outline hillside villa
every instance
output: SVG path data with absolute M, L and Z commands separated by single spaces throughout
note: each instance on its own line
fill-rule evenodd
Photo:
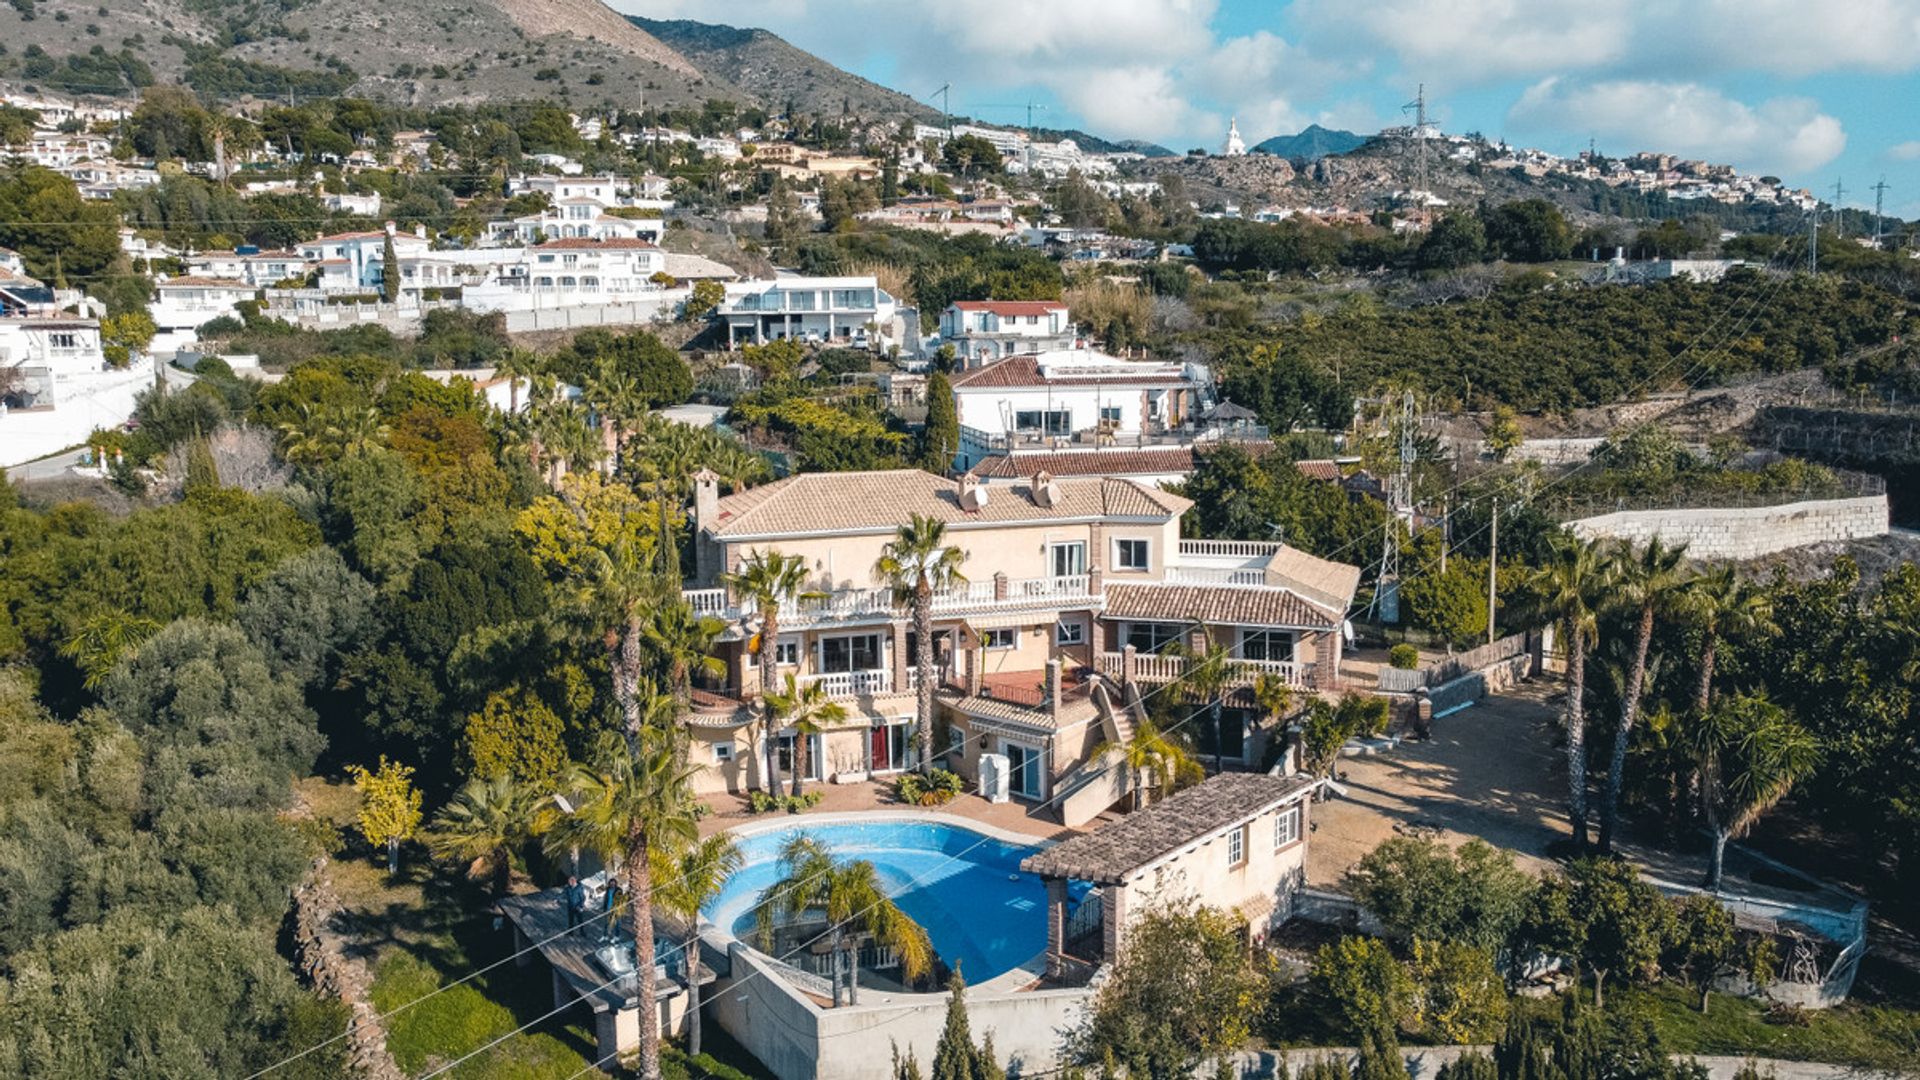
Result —
M 1182 540 L 1179 526 L 1190 500 L 1122 478 L 1036 476 L 989 486 L 967 475 L 954 482 L 917 469 L 870 472 L 801 474 L 722 498 L 712 474 L 697 475 L 694 524 L 698 573 L 684 595 L 697 611 L 727 621 L 717 652 L 727 674 L 694 691 L 690 720 L 701 791 L 741 790 L 764 782 L 756 730 L 759 669 L 747 643 L 760 624 L 753 606 L 721 585 L 754 551 L 798 555 L 807 566 L 810 588 L 826 595 L 782 608 L 776 656 L 781 674 L 821 686 L 848 710 L 847 719 L 809 738 L 806 779 L 848 781 L 895 773 L 915 766 L 917 652 L 909 614 L 874 577 L 873 565 L 899 528 L 919 514 L 945 523 L 947 540 L 964 552 L 963 581 L 933 598 L 938 692 L 934 730 L 941 763 L 976 779 L 983 754 L 1004 757 L 1008 792 L 1015 798 L 1044 803 L 1059 796 L 1058 812 L 1067 825 L 1087 820 L 1130 795 L 1122 770 L 1086 769 L 1096 748 L 1132 737 L 1140 693 L 1178 678 L 1185 666 L 1170 646 L 1213 639 L 1232 650 L 1242 687 L 1267 673 L 1303 689 L 1331 688 L 1339 678 L 1343 626 L 1359 580 L 1359 568 L 1319 559 L 1278 543 Z M 1234 704 L 1219 740 L 1224 760 L 1257 765 L 1261 747 L 1249 734 L 1250 709 Z M 796 732 L 775 732 L 779 775 L 791 776 Z

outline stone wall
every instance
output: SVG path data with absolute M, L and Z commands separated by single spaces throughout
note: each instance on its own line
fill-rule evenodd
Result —
M 364 962 L 348 953 L 348 942 L 334 924 L 342 906 L 328 879 L 328 860 L 323 856 L 315 859 L 305 879 L 293 890 L 291 934 L 299 970 L 316 990 L 335 996 L 350 1008 L 352 1017 L 348 1031 L 349 1063 L 354 1075 L 369 1080 L 404 1080 L 405 1074 L 387 1049 L 385 1024 L 371 1002 L 372 977 Z
M 1577 536 L 1627 539 L 1639 545 L 1657 535 L 1668 544 L 1687 543 L 1689 556 L 1700 559 L 1751 559 L 1793 548 L 1822 543 L 1882 536 L 1889 531 L 1889 508 L 1885 494 L 1861 497 L 1807 501 L 1768 507 L 1717 509 L 1681 509 L 1615 512 L 1567 523 Z

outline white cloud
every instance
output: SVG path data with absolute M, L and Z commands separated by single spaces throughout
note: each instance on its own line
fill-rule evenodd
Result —
M 1619 151 L 1658 150 L 1728 162 L 1751 169 L 1792 172 L 1817 168 L 1836 158 L 1845 149 L 1846 135 L 1839 120 L 1820 112 L 1816 103 L 1804 98 L 1778 97 L 1751 106 L 1700 84 L 1633 80 L 1615 80 L 1584 83 L 1553 77 L 1529 87 L 1508 113 L 1508 122 L 1523 130 L 1588 132 Z
M 1910 140 L 1895 145 L 1888 149 L 1886 156 L 1894 160 L 1903 161 L 1920 161 L 1920 140 Z
M 1584 72 L 1616 75 L 1684 70 L 1692 74 L 1741 70 L 1793 75 L 1833 71 L 1900 72 L 1920 68 L 1920 0 L 1849 0 L 1810 7 L 1802 0 L 1618 0 L 1608 3 L 1571 0 L 1296 0 L 1293 11 L 1308 47 L 1359 54 L 1391 49 L 1406 70 L 1406 79 L 1444 87 L 1473 85 L 1508 78 Z

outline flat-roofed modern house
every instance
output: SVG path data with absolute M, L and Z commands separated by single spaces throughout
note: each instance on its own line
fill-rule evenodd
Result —
M 694 608 L 728 623 L 717 653 L 727 674 L 695 692 L 691 720 L 704 790 L 740 789 L 762 783 L 762 755 L 753 728 L 760 691 L 757 657 L 748 648 L 760 622 L 751 602 L 728 592 L 722 579 L 759 551 L 800 557 L 817 597 L 782 607 L 776 651 L 780 676 L 818 684 L 849 710 L 847 720 L 811 737 L 806 756 L 811 779 L 858 779 L 915 765 L 917 653 L 909 615 L 873 573 L 883 549 L 916 514 L 945 523 L 947 541 L 963 553 L 962 582 L 933 597 L 933 633 L 937 662 L 936 748 L 944 764 L 975 777 L 984 754 L 1004 762 L 1010 795 L 1041 803 L 1063 793 L 1059 811 L 1069 824 L 1089 819 L 1127 796 L 1125 770 L 1085 770 L 1095 748 L 1132 737 L 1134 688 L 1169 683 L 1185 669 L 1170 647 L 1210 637 L 1232 649 L 1243 685 L 1265 672 L 1306 690 L 1338 681 L 1343 627 L 1360 571 L 1274 543 L 1182 540 L 1178 526 L 1191 501 L 1136 481 L 1099 477 L 1056 478 L 1046 474 L 988 486 L 967 475 L 954 482 L 921 470 L 799 474 L 722 498 L 711 474 L 697 477 L 694 521 L 697 574 L 685 595 Z M 1221 741 L 1227 761 L 1257 761 L 1236 708 Z M 775 732 L 778 768 L 790 776 L 795 732 Z
M 1229 430 L 1207 421 L 1212 380 L 1206 366 L 1175 361 L 1127 360 L 1090 349 L 1071 349 L 1033 354 L 1018 354 L 954 375 L 951 380 L 962 438 L 955 466 L 965 471 L 991 454 L 1024 449 L 1070 450 L 1120 446 L 1181 445 L 1225 434 L 1264 437 L 1264 432 L 1241 423 Z
M 727 296 L 714 315 L 724 324 L 729 348 L 742 344 L 760 344 L 779 339 L 809 340 L 829 344 L 861 343 L 873 347 L 901 340 L 897 317 L 910 312 L 880 286 L 873 275 L 832 277 L 783 276 L 770 280 L 753 281 L 727 286 Z

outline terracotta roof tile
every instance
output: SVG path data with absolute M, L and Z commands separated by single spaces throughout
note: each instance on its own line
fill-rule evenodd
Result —
M 1015 316 L 1037 316 L 1068 310 L 1066 303 L 1054 301 L 956 301 L 952 306 L 963 311 L 982 311 L 1008 317 Z
M 1338 482 L 1341 478 L 1341 472 L 1337 463 L 1330 459 L 1307 459 L 1294 462 L 1297 471 L 1308 479 L 1331 482 Z
M 1201 842 L 1287 802 L 1302 798 L 1315 784 L 1308 776 L 1274 776 L 1263 773 L 1223 773 L 1094 831 L 1067 839 L 1022 861 L 1021 870 L 1039 875 L 1109 884 L 1123 883 L 1130 874 L 1191 844 Z
M 1102 618 L 1225 625 L 1299 628 L 1324 631 L 1336 627 L 1345 612 L 1334 612 L 1286 587 L 1234 585 L 1194 585 L 1147 583 L 1127 585 L 1108 583 Z
M 1084 369 L 1119 366 L 1083 363 L 1079 372 L 1072 361 L 1064 358 L 1058 361 L 1059 369 L 1050 373 L 1042 372 L 1040 361 L 1046 354 L 1019 354 L 961 373 L 950 378 L 954 390 L 1022 387 L 1069 386 L 1105 386 L 1122 387 L 1145 386 L 1186 386 L 1189 381 L 1182 376 L 1163 371 L 1127 373 L 1123 367 L 1111 374 L 1088 374 Z
M 1148 449 L 1073 451 L 992 455 L 975 464 L 971 470 L 975 475 L 997 479 L 1030 477 L 1043 470 L 1057 477 L 1148 474 L 1190 473 L 1193 467 L 1193 450 L 1187 446 Z
M 962 528 L 977 524 L 1009 524 L 1095 518 L 1138 517 L 1161 519 L 1177 516 L 1193 505 L 1188 499 L 1126 480 L 1111 478 L 1068 478 L 1057 481 L 1060 497 L 1052 507 L 1036 504 L 1030 484 L 990 485 L 986 505 L 973 512 L 960 507 L 956 483 L 921 470 L 903 469 L 883 471 L 799 474 L 725 497 L 719 503 L 716 521 L 701 524 L 719 538 L 777 535 L 890 531 L 909 522 L 916 513 Z

